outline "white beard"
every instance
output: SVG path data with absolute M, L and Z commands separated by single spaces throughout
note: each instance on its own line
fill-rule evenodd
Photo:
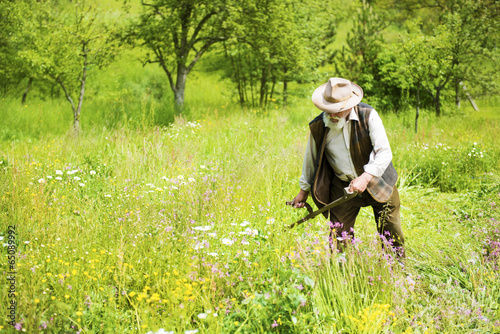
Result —
M 344 118 L 338 118 L 337 117 L 338 121 L 337 123 L 332 122 L 328 114 L 325 112 L 323 115 L 323 120 L 325 124 L 325 126 L 331 129 L 341 129 L 345 126 L 346 122 L 346 119 Z

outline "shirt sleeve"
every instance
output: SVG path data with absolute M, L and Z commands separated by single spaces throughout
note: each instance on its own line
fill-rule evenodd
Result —
M 310 134 L 307 144 L 304 156 L 302 171 L 302 174 L 299 180 L 299 185 L 301 189 L 307 192 L 310 192 L 312 181 L 313 183 L 314 171 L 314 162 L 317 154 L 316 149 L 316 145 L 312 134 Z
M 373 147 L 373 151 L 371 152 L 369 162 L 364 167 L 364 171 L 376 177 L 381 177 L 392 160 L 392 153 L 387 135 L 381 119 L 376 111 L 372 110 L 369 120 L 369 128 L 370 136 Z

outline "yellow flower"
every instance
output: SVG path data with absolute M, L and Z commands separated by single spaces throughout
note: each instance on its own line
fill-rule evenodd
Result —
M 57 298 L 55 296 L 51 296 L 51 299 L 54 300 Z
M 131 297 L 135 296 L 137 294 L 134 292 L 130 292 L 129 295 Z
M 67 299 L 69 299 L 71 297 L 68 295 L 63 296 Z
M 73 269 L 72 272 L 73 275 L 77 275 L 77 270 Z
M 80 311 L 78 311 L 77 310 L 76 315 L 80 316 L 84 314 Z
M 39 303 L 40 301 L 38 298 L 36 299 L 34 299 L 35 304 Z

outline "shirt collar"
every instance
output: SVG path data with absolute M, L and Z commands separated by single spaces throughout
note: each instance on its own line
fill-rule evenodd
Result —
M 353 107 L 351 110 L 350 114 L 349 115 L 349 121 L 353 120 L 354 121 L 359 121 L 358 115 L 357 114 L 355 110 L 356 107 Z

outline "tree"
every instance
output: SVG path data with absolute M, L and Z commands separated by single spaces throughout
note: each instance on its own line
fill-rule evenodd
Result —
M 441 116 L 441 95 L 444 88 L 450 80 L 452 78 L 456 64 L 454 60 L 452 51 L 453 41 L 453 31 L 449 29 L 446 25 L 440 25 L 435 28 L 433 35 L 430 36 L 424 35 L 416 28 L 419 25 L 414 23 L 412 32 L 401 35 L 401 42 L 402 48 L 407 64 L 408 73 L 431 95 L 434 100 L 436 115 Z
M 90 68 L 106 66 L 118 53 L 120 48 L 115 36 L 117 26 L 116 22 L 106 22 L 105 17 L 99 9 L 92 5 L 86 5 L 85 1 L 77 1 L 69 7 L 62 6 L 46 1 L 28 1 L 31 19 L 25 22 L 26 32 L 31 42 L 19 53 L 20 57 L 30 64 L 32 71 L 36 75 L 49 78 L 60 86 L 72 108 L 73 118 L 73 127 L 76 135 L 80 129 L 80 118 L 87 81 L 87 75 Z
M 264 108 L 275 92 L 275 84 L 283 81 L 283 105 L 287 104 L 287 90 L 288 82 L 295 80 L 308 80 L 321 60 L 321 51 L 324 44 L 324 36 L 326 32 L 324 25 L 331 18 L 327 17 L 332 14 L 331 8 L 325 7 L 322 1 L 313 1 L 305 2 L 294 0 L 259 0 L 244 2 L 234 16 L 233 21 L 235 26 L 231 39 L 224 43 L 225 49 L 225 55 L 231 65 L 227 70 L 231 78 L 237 85 L 240 104 L 250 101 L 254 107 L 258 98 L 258 105 Z
M 352 28 L 348 31 L 345 45 L 334 53 L 332 59 L 338 75 L 349 79 L 359 84 L 363 88 L 367 101 L 376 108 L 382 110 L 399 110 L 402 106 L 403 95 L 411 86 L 401 70 L 401 61 L 398 51 L 394 49 L 392 44 L 386 40 L 385 34 L 389 23 L 386 13 L 375 8 L 367 1 L 363 0 L 360 7 L 355 11 L 352 17 Z
M 22 33 L 23 29 L 23 24 L 26 14 L 24 10 L 24 2 L 8 1 L 0 1 L 0 81 L 1 85 L 0 87 L 3 97 L 14 87 L 17 88 L 21 80 L 29 75 L 29 69 L 23 61 L 18 56 L 19 49 L 26 43 L 25 39 Z
M 477 93 L 487 94 L 492 92 L 495 88 L 495 84 L 498 73 L 496 59 L 500 37 L 500 3 L 495 0 L 424 0 L 420 1 L 406 0 L 378 0 L 375 2 L 395 15 L 399 20 L 417 17 L 420 18 L 420 33 L 425 35 L 432 36 L 437 26 L 445 26 L 452 32 L 449 46 L 453 58 L 454 70 L 449 83 L 453 83 L 455 92 L 455 101 L 458 106 L 460 99 L 460 83 L 467 83 L 467 87 L 474 87 Z
M 139 41 L 148 51 L 143 61 L 144 64 L 153 63 L 158 63 L 166 74 L 171 88 L 174 94 L 174 100 L 177 110 L 181 113 L 184 103 L 184 99 L 187 76 L 200 59 L 213 44 L 227 39 L 227 21 L 233 5 L 230 0 L 142 0 L 143 10 L 137 21 L 133 22 L 130 28 L 129 37 Z

